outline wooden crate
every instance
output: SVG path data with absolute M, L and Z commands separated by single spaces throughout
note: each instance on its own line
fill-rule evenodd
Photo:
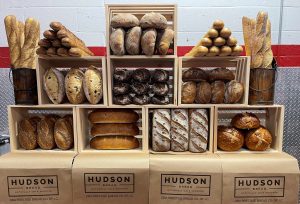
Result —
M 91 138 L 90 134 L 91 124 L 88 119 L 88 114 L 94 110 L 102 108 L 109 108 L 107 107 L 88 105 L 85 106 L 79 106 L 76 108 L 77 116 L 77 123 L 78 141 L 78 145 L 79 153 L 102 153 L 106 154 L 106 153 L 110 154 L 119 153 L 146 153 L 148 148 L 148 141 L 145 136 L 145 112 L 144 108 L 131 108 L 139 114 L 140 118 L 137 124 L 140 130 L 140 134 L 134 137 L 139 138 L 140 146 L 138 149 L 126 150 L 98 150 L 90 148 L 89 142 Z M 111 108 L 116 108 L 114 107 L 108 107 Z M 126 107 L 122 107 L 120 108 L 124 108 Z
M 150 133 L 152 121 L 153 111 L 155 109 L 179 109 L 183 108 L 186 109 L 193 108 L 206 109 L 208 110 L 209 122 L 209 130 L 207 151 L 202 153 L 195 153 L 187 151 L 183 152 L 175 152 L 171 151 L 165 152 L 157 152 L 153 151 L 151 147 L 149 145 L 149 149 L 152 154 L 174 154 L 178 155 L 185 154 L 191 155 L 202 154 L 207 154 L 205 153 L 211 154 L 213 151 L 213 143 L 214 133 L 213 135 L 214 127 L 214 106 L 208 105 L 188 106 L 182 107 L 173 105 L 169 105 L 165 107 L 159 107 L 161 108 L 151 106 L 146 108 L 145 112 L 146 118 L 146 136 L 149 140 L 149 144 L 150 144 L 150 140 L 152 139 L 152 135 Z
M 8 107 L 8 116 L 9 126 L 10 140 L 10 144 L 11 152 L 24 153 L 51 153 L 64 154 L 71 153 L 76 154 L 78 151 L 77 145 L 76 112 L 75 107 L 65 106 L 57 106 L 57 107 L 41 105 L 34 106 L 24 105 L 12 105 Z M 73 114 L 73 125 L 74 143 L 74 147 L 69 150 L 62 150 L 57 148 L 50 150 L 44 150 L 40 148 L 37 148 L 33 150 L 26 150 L 19 146 L 19 142 L 17 137 L 18 133 L 18 123 L 23 119 L 27 117 L 38 116 L 48 115 L 49 114 L 54 114 L 62 116 L 69 114 Z
M 213 148 L 215 153 L 265 153 L 282 152 L 283 133 L 284 123 L 284 105 L 253 106 L 248 106 L 250 105 L 242 106 L 235 106 L 233 105 L 229 107 L 215 106 L 214 127 L 214 146 Z M 218 125 L 223 125 L 227 126 L 230 125 L 231 119 L 237 114 L 243 112 L 249 112 L 253 113 L 259 117 L 262 126 L 266 127 L 270 132 L 272 134 L 273 140 L 271 148 L 266 151 L 253 151 L 243 148 L 238 151 L 228 152 L 218 149 L 217 144 L 217 131 Z
M 127 105 L 118 105 L 113 103 L 113 95 L 112 90 L 114 81 L 113 78 L 113 74 L 115 69 L 124 68 L 131 71 L 140 68 L 146 68 L 152 72 L 156 69 L 164 69 L 169 71 L 169 86 L 170 90 L 169 91 L 170 103 L 176 106 L 177 102 L 177 57 L 170 56 L 166 58 L 160 57 L 151 57 L 141 59 L 137 55 L 136 57 L 132 56 L 130 59 L 120 58 L 113 58 L 115 57 L 108 58 L 107 66 L 108 70 L 108 94 L 109 106 L 122 107 L 139 107 L 142 105 L 133 105 L 135 104 Z M 152 106 L 163 107 L 167 105 L 158 105 L 150 104 L 145 106 Z
M 205 70 L 210 70 L 214 68 L 221 67 L 227 68 L 231 70 L 235 73 L 235 80 L 244 84 L 244 95 L 239 103 L 233 105 L 243 105 L 248 104 L 249 81 L 250 67 L 250 58 L 245 56 L 240 57 L 180 57 L 178 61 L 179 68 L 178 71 L 178 105 L 188 106 L 196 104 L 184 104 L 181 102 L 182 86 L 182 73 L 186 70 L 191 67 L 197 67 L 201 68 Z M 231 106 L 234 104 L 214 104 L 212 105 L 227 106 Z
M 106 4 L 106 40 L 107 56 L 109 57 L 114 54 L 112 54 L 110 49 L 109 38 L 112 31 L 112 29 L 110 26 L 110 22 L 112 17 L 117 14 L 122 13 L 128 13 L 133 14 L 139 19 L 141 19 L 144 14 L 152 12 L 155 12 L 160 13 L 165 16 L 168 22 L 168 27 L 172 28 L 174 31 L 174 35 L 173 44 L 171 44 L 170 49 L 173 49 L 173 53 L 169 55 L 164 56 L 158 55 L 154 55 L 152 56 L 157 56 L 166 57 L 171 55 L 176 56 L 177 56 L 177 5 L 175 4 Z M 129 56 L 131 55 L 126 55 L 124 56 L 120 56 L 120 58 Z M 143 55 L 137 55 L 141 57 L 146 57 Z
M 103 99 L 96 105 L 107 105 L 107 85 L 106 62 L 105 57 L 92 56 L 90 57 L 79 57 L 81 58 L 73 57 L 39 57 L 37 60 L 37 76 L 38 96 L 38 100 L 40 105 L 51 105 L 56 107 L 59 106 L 65 106 L 67 105 L 72 106 L 76 105 L 68 102 L 66 98 L 67 103 L 57 104 L 53 104 L 47 95 L 46 91 L 44 90 L 43 83 L 43 77 L 46 71 L 50 68 L 57 68 L 62 71 L 65 76 L 67 72 L 71 67 L 78 67 L 82 70 L 85 71 L 90 65 L 94 65 L 96 67 L 100 70 L 102 74 L 103 90 Z M 88 104 L 90 103 L 87 100 L 83 103 Z M 75 104 L 78 105 L 84 105 L 82 104 Z

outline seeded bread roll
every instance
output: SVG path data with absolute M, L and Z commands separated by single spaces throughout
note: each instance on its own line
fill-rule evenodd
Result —
M 141 40 L 141 44 L 142 50 L 145 55 L 150 56 L 154 54 L 155 50 L 155 46 L 157 35 L 157 31 L 154 29 L 150 28 L 145 30 L 144 29 Z
M 113 30 L 110 36 L 110 47 L 114 55 L 118 55 L 120 56 L 125 54 L 125 33 L 124 29 L 120 28 L 115 28 L 117 29 Z
M 248 129 L 259 128 L 260 126 L 260 121 L 258 117 L 254 114 L 253 113 L 249 113 L 245 112 L 246 113 L 241 113 L 237 114 L 233 117 L 231 121 L 231 125 L 239 129 Z
M 97 123 L 99 124 L 94 124 L 91 129 L 91 135 L 92 137 L 101 136 L 114 136 L 118 135 L 127 136 L 134 136 L 139 134 L 139 129 L 136 124 L 130 123 L 110 123 Z
M 32 150 L 36 148 L 38 146 L 37 141 L 37 124 L 40 120 L 40 118 L 36 117 L 32 118 L 27 118 L 20 121 L 18 125 L 18 133 L 17 137 L 20 145 L 21 147 L 27 150 Z
M 153 113 L 153 117 L 152 136 L 152 147 L 153 151 L 160 152 L 165 152 L 170 150 L 171 140 L 170 132 L 171 124 L 171 117 L 170 110 L 168 109 L 155 109 Z
M 37 140 L 38 144 L 41 149 L 50 150 L 56 147 L 55 141 L 54 138 L 54 127 L 56 119 L 55 117 L 47 116 L 46 117 L 41 119 L 39 123 L 37 125 Z
M 167 20 L 162 14 L 158 13 L 150 12 L 152 13 L 148 13 L 143 16 L 140 21 L 140 26 L 144 29 L 148 28 L 165 29 L 167 28 Z
M 184 82 L 188 81 L 192 81 L 197 82 L 206 81 L 208 80 L 208 76 L 206 72 L 203 70 L 199 68 L 189 68 L 189 69 L 183 72 L 182 79 Z
M 222 81 L 213 81 L 215 82 L 211 83 L 211 88 L 212 94 L 211 103 L 216 104 L 220 104 L 224 102 L 225 90 L 225 83 Z
M 134 123 L 138 121 L 139 120 L 139 116 L 135 111 L 128 109 L 98 109 L 89 114 L 88 118 L 91 123 Z
M 135 15 L 127 13 L 122 13 L 114 15 L 111 19 L 110 25 L 114 28 L 120 28 L 118 27 L 128 28 L 132 27 L 137 26 L 139 25 L 139 21 L 137 17 Z
M 55 68 L 51 68 L 46 71 L 43 81 L 44 89 L 46 91 L 47 95 L 51 101 L 55 104 L 59 104 L 63 101 L 65 94 L 64 77 L 62 73 L 60 71 Z
M 95 137 L 91 139 L 90 143 L 90 147 L 94 149 L 101 150 L 121 150 L 134 149 L 139 147 L 139 142 L 137 138 L 130 136 L 98 136 L 100 137 Z
M 115 83 L 113 87 L 113 93 L 115 96 L 119 95 L 128 94 L 130 90 L 130 85 L 126 83 L 118 82 L 119 83 Z
M 154 74 L 153 72 L 153 76 L 152 78 L 154 82 L 167 82 L 169 79 L 169 72 L 167 70 L 159 69 L 155 69 Z
M 217 145 L 219 149 L 226 151 L 237 151 L 243 146 L 244 142 L 244 137 L 241 131 L 233 127 L 218 126 L 217 139 Z
M 69 72 L 67 74 L 65 80 L 66 94 L 69 101 L 73 104 L 79 104 L 84 102 L 85 100 L 85 96 L 83 86 L 84 73 L 78 68 L 71 68 Z
M 58 148 L 63 150 L 67 150 L 73 148 L 74 144 L 73 127 L 73 119 L 72 115 L 69 115 L 59 119 L 55 122 L 54 131 L 54 136 L 55 142 Z
M 258 127 L 260 128 L 254 129 L 248 132 L 245 139 L 245 143 L 248 149 L 254 151 L 265 151 L 270 148 L 270 147 L 272 143 L 272 137 L 271 133 L 267 129 L 263 127 Z
M 243 84 L 242 84 L 238 82 L 233 80 L 226 84 L 225 94 L 225 98 L 224 102 L 228 104 L 238 103 L 240 101 L 244 94 L 244 88 Z
M 183 82 L 182 86 L 181 101 L 184 104 L 190 104 L 194 103 L 196 95 L 196 83 L 194 82 Z
M 99 103 L 102 98 L 103 94 L 103 86 L 101 72 L 94 66 L 90 66 L 86 71 L 84 74 L 83 85 L 83 87 L 85 94 L 86 97 L 91 104 L 95 104 Z
M 162 83 L 154 83 L 152 87 L 153 93 L 158 96 L 163 96 L 168 95 L 169 91 L 169 85 L 166 83 L 160 82 Z
M 208 140 L 209 129 L 208 114 L 206 109 L 189 109 L 189 151 L 198 153 L 201 152 L 205 152 L 207 148 Z
M 158 33 L 157 42 L 156 46 L 159 54 L 164 55 L 166 55 L 168 52 L 170 46 L 173 40 L 174 36 L 174 31 L 171 29 L 168 28 L 162 31 L 163 32 Z
M 189 123 L 188 110 L 186 109 L 171 109 L 171 150 L 177 152 L 187 151 L 188 150 L 189 132 Z
M 212 93 L 211 92 L 211 87 L 209 83 L 207 82 L 201 82 L 197 84 L 196 94 L 196 98 L 195 99 L 196 103 L 202 104 L 206 104 L 210 102 L 211 100 Z
M 142 31 L 141 27 L 137 26 L 136 26 L 127 31 L 125 38 L 125 43 L 126 51 L 131 55 L 138 55 L 140 52 L 140 43 L 141 39 Z

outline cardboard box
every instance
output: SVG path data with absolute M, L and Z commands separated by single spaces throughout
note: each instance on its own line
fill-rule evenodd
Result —
M 187 157 L 186 155 L 150 155 L 150 183 L 149 204 L 172 204 L 176 203 L 189 204 L 221 204 L 222 180 L 222 172 L 221 163 L 217 155 L 209 154 L 204 155 L 191 155 Z
M 223 175 L 223 184 L 222 203 L 227 204 L 233 204 L 237 203 L 242 204 L 289 204 L 298 204 L 299 182 L 299 169 L 297 160 L 291 156 L 285 153 L 275 153 L 271 154 L 220 154 L 220 159 L 222 163 Z
M 49 153 L 42 153 L 38 154 L 30 153 L 26 154 L 18 153 L 8 153 L 0 158 L 0 180 L 1 184 L 0 189 L 0 204 L 30 204 L 34 203 L 57 204 L 61 204 L 72 203 L 73 200 L 72 195 L 72 184 L 71 171 L 74 154 L 70 153 L 67 153 L 60 155 L 58 160 L 57 154 Z
M 143 204 L 148 204 L 148 200 L 149 168 L 149 157 L 145 154 L 103 154 L 81 153 L 75 158 L 72 171 L 73 187 L 73 196 L 74 204 L 80 204 L 84 203 L 95 204 L 103 203 L 116 204 L 130 204 L 134 203 Z

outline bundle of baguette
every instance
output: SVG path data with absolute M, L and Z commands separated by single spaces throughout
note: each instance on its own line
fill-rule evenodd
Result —
M 237 39 L 231 36 L 231 30 L 228 28 L 224 27 L 224 22 L 221 20 L 217 20 L 213 22 L 213 26 L 212 27 L 197 44 L 197 45 L 192 48 L 189 52 L 184 55 L 186 56 L 195 57 L 206 56 L 210 57 L 219 56 L 239 56 L 243 51 L 243 50 L 242 46 L 238 45 L 237 40 Z
M 133 110 L 129 109 L 97 109 L 89 114 L 88 118 L 91 124 L 91 128 L 90 132 L 91 138 L 90 143 L 90 147 L 94 149 L 103 150 L 107 150 L 134 149 L 139 147 L 139 140 L 134 136 L 139 135 L 139 128 L 137 125 L 138 120 L 140 119 L 138 113 Z
M 40 25 L 38 21 L 32 18 L 26 18 L 25 24 L 22 22 L 17 20 L 15 16 L 11 15 L 6 16 L 4 20 L 6 32 L 10 53 L 11 68 L 26 68 L 35 69 L 35 63 L 36 51 L 40 33 Z
M 48 96 L 51 101 L 55 104 L 59 104 L 64 102 L 65 94 L 69 102 L 73 104 L 80 104 L 86 101 L 86 99 L 92 104 L 98 104 L 101 100 L 103 96 L 103 89 L 102 72 L 92 65 L 84 72 L 78 68 L 71 68 L 65 76 L 59 70 L 55 68 L 51 68 L 46 71 L 44 75 L 43 80 L 44 89 Z
M 271 47 L 271 23 L 268 17 L 268 13 L 261 11 L 257 15 L 257 19 L 251 19 L 244 16 L 242 20 L 243 27 L 243 31 L 245 47 L 247 56 L 251 56 L 251 61 L 250 68 L 272 68 L 273 54 Z
M 164 55 L 168 54 L 170 46 L 173 42 L 174 34 L 173 30 L 167 26 L 167 19 L 162 14 L 153 12 L 145 14 L 140 20 L 134 15 L 126 13 L 118 14 L 114 15 L 111 20 L 110 24 L 112 29 L 109 42 L 112 53 L 120 56 L 126 54 L 133 55 L 137 55 L 141 54 L 141 49 L 143 54 L 150 56 L 154 54 Z
M 86 47 L 85 43 L 63 25 L 59 22 L 51 22 L 50 25 L 51 30 L 46 30 L 43 34 L 44 38 L 39 41 L 38 43 L 39 47 L 37 50 L 37 54 L 41 56 L 45 56 L 56 57 L 56 56 L 67 57 L 69 56 L 74 57 L 93 56 L 94 54 Z

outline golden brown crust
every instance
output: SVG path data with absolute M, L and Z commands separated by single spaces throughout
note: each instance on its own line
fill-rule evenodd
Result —
M 110 124 L 106 123 L 107 124 L 103 124 L 99 123 L 101 124 L 94 124 L 91 129 L 91 135 L 92 137 L 99 136 L 113 136 L 117 135 L 130 136 L 134 136 L 139 134 L 139 129 L 137 125 L 135 124 L 130 123 L 126 124 L 119 123 L 113 124 L 115 123 Z
M 217 145 L 221 150 L 228 151 L 237 151 L 243 146 L 244 142 L 244 137 L 241 131 L 233 127 L 218 126 L 217 141 Z
M 225 83 L 222 81 L 213 81 L 215 82 L 211 83 L 211 90 L 212 92 L 211 103 L 216 104 L 220 104 L 224 102 L 225 90 Z
M 135 111 L 128 109 L 98 109 L 89 114 L 89 121 L 92 123 L 134 123 L 138 121 L 139 120 L 139 116 Z
M 233 72 L 226 68 L 216 68 L 212 70 L 209 73 L 209 80 L 212 81 L 220 80 L 223 81 L 229 81 L 234 80 L 235 76 Z
M 20 145 L 21 147 L 27 150 L 32 150 L 36 148 L 38 146 L 37 141 L 37 123 L 39 122 L 40 118 L 36 117 L 32 118 L 27 118 L 20 121 L 18 125 L 18 133 L 17 137 Z
M 237 114 L 233 117 L 231 121 L 231 125 L 232 125 L 237 128 L 242 129 L 251 129 L 260 127 L 260 121 L 258 117 L 254 114 L 253 113 L 249 113 L 245 112 L 246 113 L 241 113 Z
M 63 118 L 58 119 L 55 124 L 54 129 L 54 137 L 57 147 L 63 150 L 67 150 L 72 148 L 74 144 L 73 127 L 73 119 L 72 115 L 68 115 Z
M 130 149 L 134 149 L 139 147 L 139 142 L 137 138 L 130 136 L 98 136 L 100 137 L 95 137 L 91 139 L 90 143 L 90 147 L 94 149 L 103 150 L 111 150 L 118 149 L 118 150 L 125 149 L 123 150 Z
M 194 103 L 196 95 L 196 84 L 197 83 L 189 81 L 191 82 L 183 82 L 182 87 L 181 102 L 184 104 L 190 104 Z
M 248 132 L 245 139 L 245 143 L 247 147 L 249 150 L 258 151 L 264 151 L 271 147 L 272 140 L 272 136 L 270 132 L 265 128 L 264 127 L 260 127 L 256 129 L 254 129 Z
M 49 150 L 55 148 L 56 145 L 54 139 L 54 126 L 56 119 L 53 117 L 45 116 L 47 117 L 42 118 L 38 124 L 37 125 L 37 142 L 38 144 L 41 149 Z
M 233 80 L 226 84 L 225 95 L 225 97 L 224 102 L 228 104 L 232 104 L 237 103 L 241 100 L 244 94 L 244 88 L 243 84 L 238 82 L 234 80 Z
M 196 103 L 202 104 L 206 104 L 210 102 L 211 98 L 211 87 L 209 83 L 207 82 L 201 82 L 197 84 L 196 94 L 196 98 L 195 99 Z
M 43 32 L 43 36 L 47 39 L 49 40 L 53 40 L 57 39 L 57 35 L 55 31 L 51 30 L 47 30 Z

